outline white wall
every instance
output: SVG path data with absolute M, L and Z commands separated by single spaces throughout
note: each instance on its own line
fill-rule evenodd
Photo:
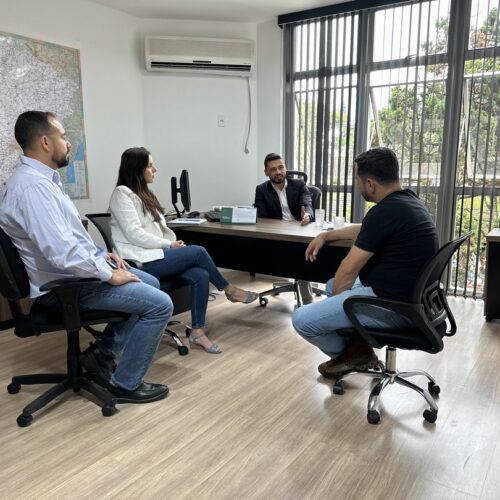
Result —
M 263 159 L 269 152 L 283 153 L 282 130 L 283 123 L 282 101 L 282 30 L 277 25 L 276 19 L 258 25 L 258 51 L 259 55 L 258 64 L 258 145 L 258 182 L 262 182 L 267 179 L 264 174 Z
M 263 157 L 268 151 L 281 151 L 281 32 L 274 21 L 257 25 L 253 23 L 148 20 L 136 18 L 89 2 L 60 0 L 1 0 L 0 30 L 80 49 L 90 199 L 75 201 L 81 214 L 105 210 L 117 176 L 120 155 L 127 147 L 143 145 L 151 149 L 159 171 L 155 185 L 155 189 L 166 208 L 170 209 L 170 177 L 187 168 L 190 174 L 193 209 L 202 209 L 221 204 L 252 204 L 256 184 L 264 179 L 261 166 Z M 245 79 L 236 77 L 197 76 L 146 72 L 143 61 L 143 39 L 146 34 L 197 36 L 252 39 L 256 41 L 258 71 L 250 78 L 252 101 L 252 128 L 247 155 L 243 151 L 248 121 L 247 87 Z M 217 127 L 218 114 L 226 116 L 226 128 Z
M 179 175 L 182 169 L 189 170 L 191 189 L 192 209 L 201 210 L 217 205 L 244 205 L 253 203 L 255 186 L 257 182 L 257 86 L 255 73 L 250 79 L 252 102 L 252 128 L 248 147 L 249 155 L 244 152 L 249 113 L 247 83 L 244 78 L 238 77 L 162 73 L 153 73 L 142 70 L 145 134 L 146 146 L 151 151 L 158 170 L 154 188 L 165 208 L 171 209 L 170 196 L 170 177 Z M 256 40 L 256 25 L 252 23 L 236 23 L 220 22 L 141 20 L 140 27 L 142 38 L 146 35 L 177 35 L 228 38 L 242 38 Z M 220 128 L 217 123 L 219 114 L 226 118 L 226 127 Z
M 111 192 L 116 181 L 120 155 L 123 150 L 131 144 L 140 143 L 144 140 L 142 89 L 137 52 L 136 18 L 88 2 L 60 0 L 43 1 L 37 0 L 2 0 L 0 8 L 0 30 L 80 49 L 84 115 L 90 195 L 90 199 L 75 201 L 81 214 L 91 211 L 100 211 L 106 209 Z

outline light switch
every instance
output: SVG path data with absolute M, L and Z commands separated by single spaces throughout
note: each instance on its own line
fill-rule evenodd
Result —
M 226 119 L 225 115 L 218 115 L 218 120 L 217 118 L 218 127 L 225 127 L 226 125 Z

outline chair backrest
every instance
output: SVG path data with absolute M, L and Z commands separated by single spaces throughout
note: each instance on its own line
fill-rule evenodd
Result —
M 28 276 L 23 262 L 16 247 L 12 242 L 9 236 L 0 228 L 0 294 L 10 301 L 16 301 L 22 298 L 29 296 L 30 286 Z
M 190 297 L 190 289 L 185 281 L 178 277 L 173 277 L 160 280 L 160 289 L 169 294 L 174 305 L 174 315 L 190 310 L 191 306 Z M 96 214 L 86 214 L 86 216 L 98 229 L 104 241 L 109 252 L 113 252 L 113 243 L 110 225 L 110 213 L 100 213 Z M 134 266 L 141 267 L 139 262 L 127 261 Z
M 320 208 L 320 202 L 322 193 L 319 187 L 311 185 L 307 185 L 308 189 L 311 195 L 312 201 L 312 206 L 314 210 Z M 304 171 L 287 170 L 286 177 L 290 179 L 294 179 L 294 178 L 303 180 L 306 185 L 309 177 L 307 175 Z
M 21 305 L 20 300 L 29 296 L 30 290 L 30 284 L 26 269 L 17 249 L 7 234 L 0 227 L 0 294 L 7 299 L 11 313 L 14 325 L 14 332 L 17 337 L 27 337 L 37 335 L 32 326 L 29 316 L 23 312 Z
M 312 198 L 312 206 L 314 210 L 320 208 L 320 204 L 322 192 L 317 186 L 308 185 L 310 186 L 307 186 Z
M 433 327 L 440 326 L 450 314 L 443 292 L 441 278 L 447 266 L 453 255 L 463 243 L 471 237 L 472 231 L 450 242 L 444 244 L 426 264 L 420 273 L 419 278 L 415 285 L 410 301 L 415 304 L 421 303 L 424 307 L 425 313 L 430 323 Z
M 398 348 L 422 350 L 431 353 L 440 352 L 443 348 L 443 337 L 454 335 L 457 330 L 456 324 L 451 310 L 447 302 L 441 277 L 455 251 L 470 237 L 472 233 L 468 233 L 452 241 L 444 244 L 424 266 L 416 283 L 409 303 L 403 304 L 399 301 L 386 299 L 370 298 L 363 296 L 350 296 L 344 303 L 344 309 L 347 315 L 352 322 L 357 333 L 370 346 L 380 348 L 384 346 L 390 346 Z M 360 321 L 359 314 L 370 314 L 366 309 L 367 303 L 373 306 L 378 306 L 404 316 L 410 323 L 408 327 L 372 327 L 363 325 Z M 447 332 L 447 321 L 450 327 Z M 342 328 L 339 332 L 342 336 Z M 350 333 L 350 329 L 345 329 Z
M 102 237 L 107 248 L 108 252 L 113 252 L 113 243 L 111 229 L 110 225 L 110 221 L 111 213 L 97 213 L 95 214 L 85 214 L 86 217 L 95 225 Z
M 287 170 L 286 177 L 290 179 L 299 179 L 303 180 L 305 184 L 307 184 L 308 178 L 307 174 L 304 171 Z

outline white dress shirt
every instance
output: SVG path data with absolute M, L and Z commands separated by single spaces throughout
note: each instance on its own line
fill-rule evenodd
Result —
M 282 213 L 282 219 L 288 221 L 294 221 L 295 219 L 292 214 L 289 208 L 286 193 L 286 189 L 288 184 L 286 178 L 285 180 L 283 189 L 280 189 L 275 186 L 274 183 L 271 183 L 278 195 L 279 200 L 281 205 Z
M 53 280 L 70 277 L 95 277 L 107 282 L 112 276 L 110 267 L 106 259 L 106 251 L 96 246 L 82 224 L 78 211 L 64 191 L 58 172 L 37 160 L 21 155 L 21 162 L 0 192 L 0 225 L 12 240 L 19 252 L 27 271 L 30 282 L 30 295 L 34 297 L 44 294 L 38 289 L 44 284 Z
M 116 187 L 111 196 L 109 208 L 111 215 L 110 223 L 113 241 L 117 252 L 122 258 L 135 260 L 141 262 L 149 262 L 164 258 L 163 248 L 168 248 L 177 239 L 175 233 L 168 227 L 162 214 L 159 222 L 155 222 L 152 214 L 148 211 L 144 212 L 142 200 L 128 187 L 122 185 Z

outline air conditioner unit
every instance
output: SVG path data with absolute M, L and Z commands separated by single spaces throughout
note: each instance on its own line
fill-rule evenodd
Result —
M 253 40 L 234 39 L 202 38 L 171 36 L 146 36 L 145 41 L 145 63 L 147 71 L 166 71 L 183 72 L 237 76 L 247 76 L 251 74 L 254 64 L 254 44 Z

